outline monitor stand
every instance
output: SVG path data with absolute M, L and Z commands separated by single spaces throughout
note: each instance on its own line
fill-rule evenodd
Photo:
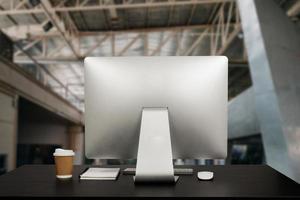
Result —
M 141 125 L 140 132 L 138 150 L 136 171 L 134 179 L 135 183 L 142 182 L 164 182 L 175 183 L 179 177 L 174 177 L 174 172 L 172 155 L 171 140 L 169 123 L 168 108 L 143 108 L 142 113 Z

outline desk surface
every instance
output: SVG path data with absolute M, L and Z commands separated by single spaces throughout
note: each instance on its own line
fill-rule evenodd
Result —
M 132 176 L 120 174 L 117 181 L 103 181 L 79 180 L 78 175 L 88 166 L 75 166 L 72 180 L 63 181 L 55 179 L 55 169 L 53 165 L 26 165 L 4 175 L 0 176 L 0 196 L 87 196 L 110 197 L 170 197 L 263 197 L 300 197 L 300 185 L 271 168 L 267 166 L 247 165 L 215 166 L 193 166 L 194 170 L 194 175 L 186 176 L 181 176 L 177 183 L 173 185 L 152 184 L 150 185 L 135 185 L 133 181 Z M 215 178 L 211 181 L 199 181 L 196 176 L 197 171 L 208 170 L 215 172 Z M 130 166 L 113 166 L 123 169 Z

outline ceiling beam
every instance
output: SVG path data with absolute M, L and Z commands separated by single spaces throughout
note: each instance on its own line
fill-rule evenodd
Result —
M 149 45 L 149 42 L 148 33 L 144 33 L 143 41 L 143 45 L 144 49 L 143 47 L 144 51 L 143 54 L 144 56 L 148 56 L 149 52 L 149 47 L 148 49 Z
M 67 35 L 66 35 L 63 26 L 62 28 L 60 24 L 57 20 L 60 18 L 56 15 L 55 11 L 52 11 L 52 6 L 49 0 L 42 0 L 41 2 L 41 6 L 45 14 L 56 28 L 66 44 L 67 44 L 75 56 L 75 57 L 79 58 L 79 56 L 73 46 L 71 41 L 69 39 Z
M 171 4 L 169 11 L 168 20 L 167 21 L 167 25 L 166 25 L 168 28 L 173 20 L 173 17 L 174 13 L 173 15 L 174 10 L 174 6 L 172 5 Z M 168 0 L 171 1 L 175 1 L 173 0 Z
M 216 54 L 219 55 L 223 55 L 228 48 L 229 46 L 236 37 L 241 30 L 241 26 L 237 26 L 229 35 L 228 37 L 222 45 L 220 49 L 218 49 Z
M 131 40 L 118 54 L 118 56 L 123 56 L 132 45 L 139 39 L 141 35 L 139 34 Z
M 116 35 L 115 34 L 111 34 L 111 52 L 112 56 L 115 56 L 115 39 Z
M 165 27 L 143 28 L 134 28 L 126 30 L 117 30 L 113 31 L 109 30 L 105 31 L 82 31 L 77 33 L 74 37 L 95 36 L 100 36 L 101 34 L 105 34 L 109 33 L 111 34 L 116 33 L 114 34 L 131 33 L 149 33 L 153 32 L 172 31 L 179 31 L 183 30 L 200 29 L 209 28 L 217 26 L 216 24 L 201 24 L 199 25 L 193 25 L 175 26 Z M 50 32 L 44 32 L 39 25 L 27 25 L 25 26 L 17 26 L 6 28 L 1 29 L 14 40 L 25 39 L 29 39 L 34 40 L 39 38 L 43 38 L 60 37 L 61 35 L 62 34 L 58 31 L 54 29 L 49 31 Z M 229 23 L 230 27 L 238 25 L 237 23 Z M 20 34 L 17 33 L 22 33 Z
M 190 48 L 186 50 L 183 54 L 185 56 L 186 56 L 190 55 L 202 40 L 203 40 L 204 36 L 206 36 L 209 29 L 205 29 L 198 37 L 193 43 L 190 47 Z
M 178 56 L 181 54 L 181 50 L 183 35 L 184 33 L 182 29 L 179 33 L 179 34 L 176 35 L 176 50 L 175 55 Z
M 85 57 L 89 55 L 102 44 L 111 36 L 108 34 L 107 33 L 104 37 L 99 40 L 97 38 L 97 43 L 93 46 L 88 49 L 84 54 L 83 57 Z
M 159 7 L 180 6 L 206 4 L 212 4 L 224 2 L 230 2 L 235 0 L 183 0 L 181 1 L 150 1 L 152 2 L 147 1 L 144 3 L 133 3 L 113 4 L 109 4 L 101 3 L 97 5 L 81 5 L 67 6 L 53 7 L 48 11 L 52 12 L 64 12 L 85 11 L 110 10 L 113 9 L 127 9 L 150 8 Z M 30 9 L 11 9 L 5 10 L 0 12 L 0 15 L 8 15 L 33 14 L 31 13 L 36 14 L 42 13 L 45 11 L 43 9 L 37 8 L 34 8 Z M 43 2 L 44 0 L 40 1 Z
M 43 64 L 62 64 L 67 63 L 65 64 L 73 63 L 82 64 L 84 58 L 83 58 L 80 60 L 77 59 L 73 57 L 33 57 L 38 63 Z M 248 67 L 249 65 L 247 61 L 248 60 L 230 60 L 229 63 L 229 67 Z M 19 56 L 14 59 L 15 64 L 16 63 L 23 64 L 32 64 L 33 62 L 32 60 L 25 56 Z
M 299 0 L 297 1 L 291 6 L 287 12 L 287 14 L 290 18 L 291 17 L 298 15 L 300 11 L 300 2 Z
M 26 51 L 34 46 L 42 40 L 43 39 L 36 39 L 38 40 L 34 40 L 28 43 L 28 44 L 23 47 L 23 51 Z M 17 50 L 14 54 L 16 56 L 22 53 L 22 51 L 21 50 Z
M 175 35 L 174 32 L 171 32 L 158 46 L 155 50 L 152 51 L 151 56 L 155 56 L 167 42 Z
M 193 18 L 195 11 L 197 7 L 197 6 L 198 5 L 194 4 L 191 9 L 189 17 L 187 23 L 187 25 L 191 25 L 190 24 Z
M 66 89 L 67 89 L 65 85 L 55 76 L 53 75 L 51 71 L 49 71 L 46 67 L 42 65 L 32 56 L 27 52 L 24 50 L 23 49 L 20 45 L 16 44 L 14 45 L 27 56 L 30 61 L 42 70 L 57 83 L 62 87 Z M 76 100 L 81 101 L 83 100 L 70 91 L 69 92 Z
M 11 15 L 7 14 L 3 15 L 6 16 L 14 25 L 18 25 L 18 23 Z M 0 8 L 0 13 L 5 11 L 5 10 L 1 5 Z

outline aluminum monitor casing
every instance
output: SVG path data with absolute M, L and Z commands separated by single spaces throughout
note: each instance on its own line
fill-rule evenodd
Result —
M 129 159 L 136 158 L 138 146 L 142 111 L 143 107 L 168 107 L 169 115 L 173 158 L 189 158 L 193 159 L 204 158 L 221 159 L 227 156 L 227 127 L 228 59 L 224 56 L 190 56 L 188 57 L 88 57 L 84 59 L 85 75 L 85 153 L 88 158 L 115 159 Z

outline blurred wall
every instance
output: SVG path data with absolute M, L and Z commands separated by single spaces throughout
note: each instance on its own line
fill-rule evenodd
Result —
M 19 114 L 18 137 L 18 144 L 47 144 L 60 145 L 64 148 L 67 148 L 68 144 L 68 139 L 69 141 L 67 130 L 69 122 L 61 118 L 41 107 L 24 99 L 20 98 L 19 105 Z
M 18 144 L 37 145 L 50 145 L 54 146 L 58 145 L 63 148 L 75 150 L 74 164 L 81 164 L 84 159 L 84 137 L 83 130 L 81 125 L 76 125 L 65 119 L 23 98 L 20 98 L 19 103 L 19 110 L 18 137 Z
M 67 148 L 68 142 L 67 128 L 66 125 L 57 123 L 58 124 L 52 123 L 46 123 L 48 122 L 41 123 L 37 121 L 31 120 L 33 119 L 28 119 L 28 121 L 23 121 L 19 124 L 18 139 L 18 143 L 21 144 L 51 144 L 60 145 L 64 148 Z
M 0 90 L 0 154 L 2 154 L 6 156 L 6 170 L 9 171 L 15 168 L 16 162 L 16 138 L 17 116 L 17 105 L 15 100 L 15 96 L 12 94 L 4 92 Z

